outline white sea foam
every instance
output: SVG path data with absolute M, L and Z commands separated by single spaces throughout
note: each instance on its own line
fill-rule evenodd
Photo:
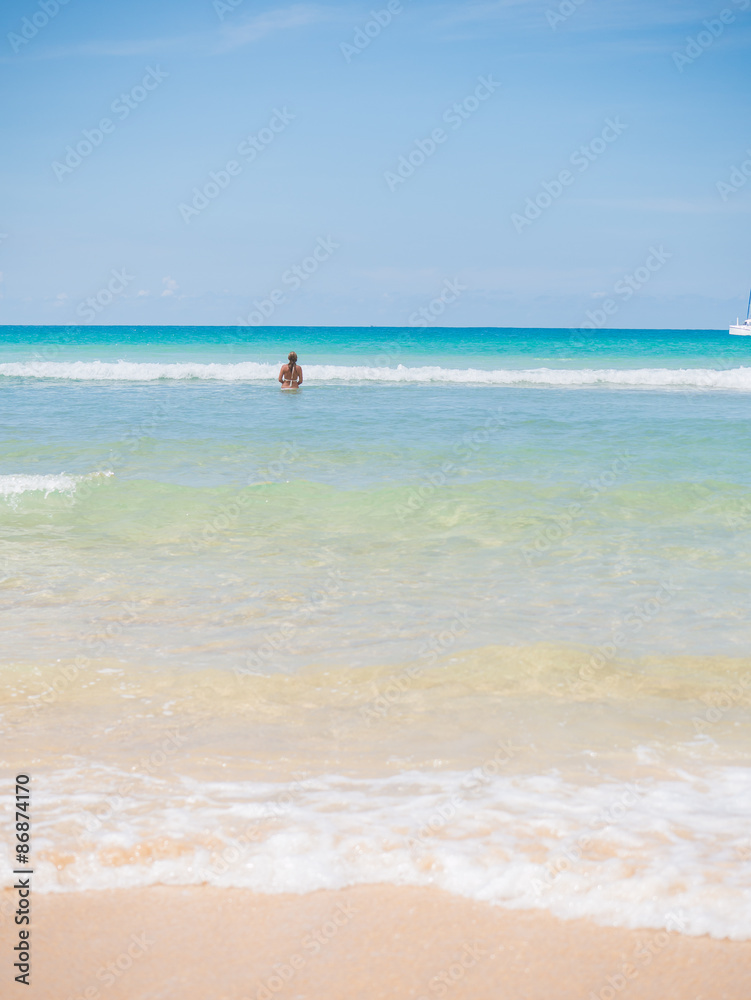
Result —
M 510 908 L 545 909 L 562 918 L 589 917 L 609 926 L 668 928 L 689 934 L 751 939 L 751 772 L 738 768 L 716 769 L 704 775 L 676 774 L 673 780 L 573 785 L 552 774 L 514 777 L 471 772 L 408 772 L 379 780 L 328 776 L 286 784 L 174 780 L 90 766 L 35 778 L 35 888 L 43 893 L 163 884 L 233 886 L 269 893 L 304 892 L 375 883 L 435 886 L 452 893 Z M 12 885 L 12 860 L 9 843 L 0 848 L 0 884 Z
M 534 385 L 568 387 L 593 386 L 611 386 L 653 388 L 710 388 L 751 392 L 751 366 L 722 370 L 701 368 L 579 369 L 451 369 L 434 366 L 416 367 L 399 366 L 395 368 L 364 366 L 309 365 L 304 368 L 308 382 L 444 383 L 510 386 Z M 159 363 L 79 361 L 75 362 L 17 362 L 0 364 L 0 375 L 11 377 L 88 381 L 144 381 L 169 380 L 268 381 L 277 378 L 278 365 L 253 362 L 225 363 Z
M 110 471 L 103 471 L 81 476 L 76 476 L 64 474 L 32 475 L 22 474 L 0 475 L 0 497 L 15 497 L 28 492 L 42 492 L 46 496 L 52 493 L 73 493 L 80 482 L 100 477 L 109 477 L 114 474 Z

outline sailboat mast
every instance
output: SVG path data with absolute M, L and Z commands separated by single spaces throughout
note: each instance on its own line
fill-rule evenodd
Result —
M 747 315 L 746 320 L 748 321 L 749 317 L 751 314 L 751 292 L 750 290 L 749 299 L 749 300 L 747 308 Z

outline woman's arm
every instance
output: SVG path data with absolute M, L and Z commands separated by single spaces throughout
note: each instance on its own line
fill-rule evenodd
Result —
M 303 372 L 302 368 L 298 365 L 297 368 L 299 375 L 298 385 L 302 385 L 303 381 Z
M 285 381 L 284 376 L 284 372 L 285 366 L 282 366 L 279 374 L 278 381 L 279 383 L 283 383 Z

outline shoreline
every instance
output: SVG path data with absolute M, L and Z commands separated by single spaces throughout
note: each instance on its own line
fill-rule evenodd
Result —
M 543 911 L 510 910 L 457 897 L 437 889 L 370 885 L 303 895 L 262 895 L 249 890 L 162 886 L 75 893 L 35 894 L 32 903 L 32 983 L 25 996 L 38 1000 L 152 1000 L 175 997 L 184 1000 L 358 1000 L 446 998 L 454 1000 L 666 1000 L 747 1000 L 751 992 L 751 943 L 689 936 L 673 931 L 603 927 L 588 920 L 563 921 Z M 0 930 L 9 983 L 17 929 L 7 915 L 12 891 L 3 891 Z

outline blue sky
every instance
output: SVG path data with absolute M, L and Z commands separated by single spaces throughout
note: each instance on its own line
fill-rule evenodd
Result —
M 87 0 L 7 0 L 1 13 L 0 68 L 4 83 L 0 244 L 0 323 L 76 324 L 94 319 L 101 324 L 237 324 L 240 320 L 278 325 L 407 325 L 452 282 L 454 290 L 427 323 L 446 326 L 579 326 L 593 315 L 595 324 L 612 327 L 722 328 L 744 310 L 751 276 L 748 230 L 751 188 L 751 132 L 748 109 L 751 0 L 700 2 L 628 0 L 456 2 L 291 3 L 166 0 L 105 4 Z

